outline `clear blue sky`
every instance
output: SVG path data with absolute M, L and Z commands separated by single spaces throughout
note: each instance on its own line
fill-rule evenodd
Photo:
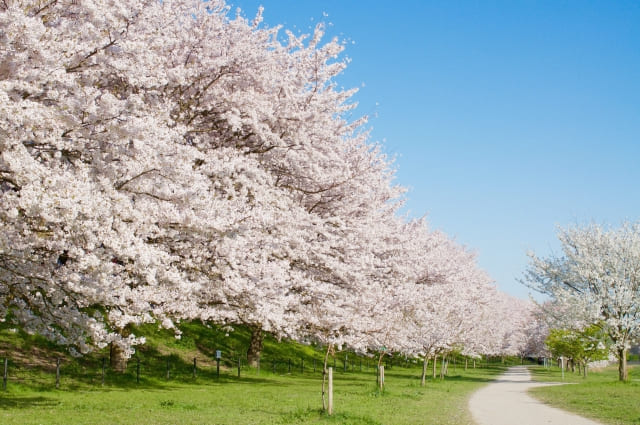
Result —
M 359 115 L 371 115 L 372 140 L 383 141 L 388 153 L 396 156 L 398 183 L 409 187 L 408 208 L 413 216 L 427 215 L 431 224 L 477 252 L 480 266 L 489 272 L 502 290 L 525 299 L 530 290 L 517 283 L 526 266 L 528 249 L 544 257 L 558 251 L 556 227 L 594 222 L 617 225 L 623 220 L 640 220 L 640 1 L 419 1 L 379 2 L 355 0 L 305 1 L 262 0 L 229 0 L 233 8 L 238 7 L 251 19 L 261 4 L 265 7 L 265 25 L 281 24 L 295 32 L 309 32 L 318 21 L 329 23 L 328 34 L 349 40 L 346 54 L 352 61 L 339 82 L 346 87 L 362 87 L 357 97 Z

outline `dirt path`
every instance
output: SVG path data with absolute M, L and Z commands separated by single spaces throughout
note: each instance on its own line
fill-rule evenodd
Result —
M 522 366 L 510 368 L 495 381 L 473 394 L 469 402 L 469 406 L 473 419 L 480 425 L 602 425 L 599 423 L 544 404 L 532 398 L 526 393 L 529 388 L 555 384 L 533 382 L 526 367 Z

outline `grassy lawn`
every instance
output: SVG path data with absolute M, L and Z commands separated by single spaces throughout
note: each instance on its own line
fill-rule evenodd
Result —
M 319 347 L 278 341 L 266 336 L 260 372 L 242 365 L 241 378 L 237 378 L 237 362 L 248 345 L 249 332 L 241 327 L 232 331 L 185 322 L 182 326 L 183 338 L 177 341 L 171 334 L 152 326 L 140 330 L 147 336 L 147 342 L 130 362 L 126 374 L 117 374 L 109 370 L 108 351 L 97 352 L 78 359 L 70 358 L 63 349 L 36 337 L 0 327 L 0 359 L 9 358 L 9 382 L 5 393 L 0 388 L 0 424 L 142 424 L 334 424 L 365 425 L 448 424 L 463 425 L 472 423 L 467 408 L 467 400 L 471 393 L 504 371 L 505 366 L 495 364 L 477 369 L 449 366 L 449 376 L 443 381 L 429 379 L 425 387 L 420 386 L 421 365 L 396 358 L 385 373 L 386 389 L 382 394 L 377 390 L 373 361 L 345 352 L 336 354 L 334 378 L 334 415 L 328 417 L 321 412 L 321 361 L 323 354 Z M 55 358 L 61 358 L 60 389 L 55 388 Z M 222 351 L 221 375 L 216 377 L 215 350 Z M 141 366 L 140 383 L 135 382 L 138 358 Z M 193 378 L 193 358 L 197 358 L 197 378 Z M 102 367 L 103 358 L 106 366 L 103 386 Z M 170 363 L 170 378 L 166 377 L 167 363 Z
M 631 382 L 621 383 L 617 381 L 617 368 L 614 366 L 600 371 L 592 371 L 586 379 L 574 374 L 565 372 L 565 380 L 569 385 L 542 387 L 531 390 L 532 395 L 548 404 L 574 412 L 583 416 L 592 418 L 607 424 L 626 425 L 640 425 L 640 366 L 631 366 L 630 371 Z M 531 372 L 535 380 L 562 382 L 561 372 L 557 367 L 548 370 L 541 367 L 531 367 Z
M 376 390 L 374 372 L 339 372 L 335 374 L 334 414 L 331 418 L 321 414 L 320 373 L 283 375 L 261 372 L 261 376 L 234 377 L 227 370 L 216 383 L 215 377 L 197 378 L 195 382 L 147 381 L 138 385 L 116 385 L 101 387 L 62 383 L 60 389 L 14 384 L 4 393 L 0 393 L 0 423 L 5 424 L 267 424 L 397 424 L 472 424 L 466 409 L 466 404 L 469 394 L 502 371 L 502 367 L 453 372 L 443 381 L 428 382 L 424 388 L 419 386 L 419 368 L 408 369 L 396 367 L 386 373 L 387 387 L 383 395 Z

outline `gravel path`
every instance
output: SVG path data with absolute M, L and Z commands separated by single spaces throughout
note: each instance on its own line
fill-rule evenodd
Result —
M 544 404 L 531 397 L 526 393 L 529 388 L 547 385 L 558 385 L 551 383 L 540 383 L 532 381 L 528 369 L 523 366 L 509 368 L 509 370 L 495 381 L 473 394 L 469 402 L 469 406 L 473 419 L 480 425 L 541 425 L 545 424 L 560 425 L 602 425 L 599 423 Z

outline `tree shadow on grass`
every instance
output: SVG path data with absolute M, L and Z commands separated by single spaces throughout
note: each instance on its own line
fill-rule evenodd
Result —
M 18 397 L 1 395 L 0 398 L 0 410 L 5 409 L 26 409 L 42 407 L 52 407 L 56 406 L 60 404 L 60 402 L 54 399 L 46 397 L 39 396 L 31 397 Z

